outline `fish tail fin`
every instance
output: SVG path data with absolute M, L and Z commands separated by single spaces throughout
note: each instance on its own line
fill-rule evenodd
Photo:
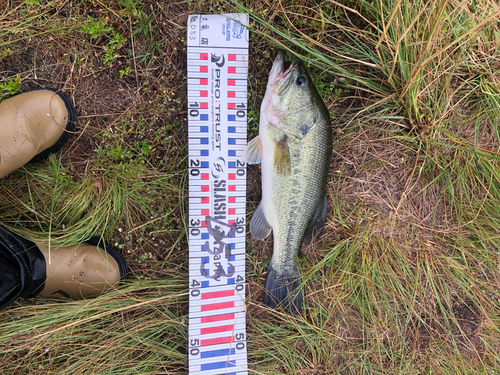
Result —
M 266 283 L 266 291 L 264 299 L 264 303 L 271 308 L 283 307 L 294 314 L 298 314 L 301 310 L 302 306 L 303 294 L 300 288 L 301 281 L 299 271 L 295 266 L 295 268 L 285 272 L 277 272 L 271 263 L 268 268 L 268 273 Z

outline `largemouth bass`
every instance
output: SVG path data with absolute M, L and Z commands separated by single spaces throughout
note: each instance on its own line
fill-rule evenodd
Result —
M 314 233 L 322 228 L 326 220 L 327 212 L 326 185 L 332 150 L 332 137 L 331 124 L 328 110 L 312 81 L 303 62 L 296 58 L 285 71 L 285 52 L 280 50 L 269 75 L 267 89 L 261 107 L 259 135 L 249 143 L 242 157 L 249 164 L 261 163 L 262 177 L 262 200 L 258 206 L 250 222 L 250 230 L 253 237 L 260 240 L 267 238 L 273 231 L 274 251 L 268 269 L 266 284 L 265 304 L 273 308 L 281 305 L 294 313 L 301 311 L 303 294 L 300 288 L 301 281 L 297 263 L 297 257 L 303 243 L 310 241 Z

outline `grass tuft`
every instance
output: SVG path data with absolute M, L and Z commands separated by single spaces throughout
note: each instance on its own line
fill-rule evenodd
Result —
M 171 204 L 170 213 L 175 209 L 175 203 L 179 194 L 179 187 L 174 185 L 175 175 L 152 171 L 141 164 L 133 162 L 126 164 L 110 164 L 103 160 L 98 161 L 90 166 L 84 174 L 74 173 L 63 166 L 59 160 L 51 156 L 46 166 L 28 166 L 3 180 L 0 186 L 0 194 L 5 197 L 0 206 L 0 220 L 3 226 L 25 237 L 44 243 L 53 241 L 62 246 L 82 242 L 91 237 L 114 232 L 121 228 L 137 229 L 154 220 L 150 220 L 150 215 L 158 204 Z
M 173 277 L 168 280 L 159 281 L 141 281 L 127 282 L 124 288 L 107 293 L 95 299 L 69 302 L 36 299 L 29 305 L 14 307 L 3 313 L 3 321 L 0 325 L 0 350 L 2 371 L 13 374 L 30 373 L 36 374 L 45 373 L 76 374 L 93 373 L 122 374 L 179 373 L 179 369 L 186 367 L 184 343 L 187 339 L 186 321 L 179 313 L 184 309 L 185 297 L 185 284 L 181 279 Z

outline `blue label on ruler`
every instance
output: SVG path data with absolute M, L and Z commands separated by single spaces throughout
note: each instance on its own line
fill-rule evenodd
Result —
M 247 143 L 247 84 L 248 62 L 248 16 L 244 14 L 228 14 L 224 15 L 191 15 L 188 20 L 188 115 L 189 137 L 189 281 L 190 288 L 189 311 L 189 374 L 247 374 L 246 330 L 245 325 L 245 238 L 246 164 L 240 160 Z

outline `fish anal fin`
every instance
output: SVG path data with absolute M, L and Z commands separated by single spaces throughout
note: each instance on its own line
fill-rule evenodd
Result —
M 250 224 L 250 230 L 252 237 L 258 240 L 262 240 L 268 237 L 272 230 L 272 228 L 267 221 L 264 214 L 262 207 L 262 201 L 258 206 L 254 214 L 251 219 Z
M 262 151 L 262 143 L 259 136 L 257 136 L 249 142 L 242 156 L 242 160 L 248 164 L 257 164 L 261 163 Z
M 276 142 L 275 150 L 274 155 L 274 166 L 277 172 L 278 173 L 285 176 L 290 175 L 291 171 L 291 167 L 290 154 L 287 141 L 288 137 L 285 135 L 281 140 Z
M 308 244 L 312 241 L 313 237 L 318 238 L 322 235 L 322 230 L 327 219 L 328 203 L 326 195 L 324 197 L 323 204 L 319 206 L 318 210 L 315 213 L 308 228 L 306 229 L 304 237 L 304 244 Z

